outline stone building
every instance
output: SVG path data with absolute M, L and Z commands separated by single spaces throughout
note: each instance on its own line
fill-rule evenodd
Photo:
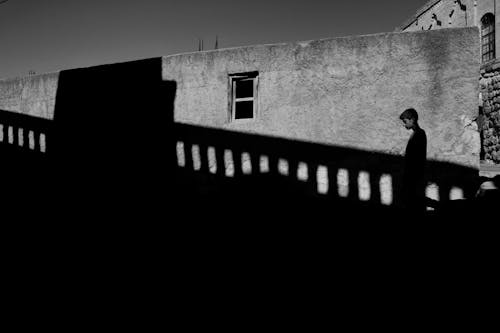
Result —
M 445 28 L 473 26 L 479 27 L 480 31 L 478 38 L 481 41 L 479 55 L 481 62 L 480 93 L 479 100 L 480 108 L 479 112 L 482 141 L 482 160 L 491 164 L 500 164 L 500 63 L 498 57 L 500 50 L 499 20 L 496 19 L 497 9 L 500 4 L 500 0 L 431 0 L 420 9 L 416 14 L 401 25 L 396 31 L 410 31 L 433 30 Z
M 357 207 L 395 208 L 400 204 L 400 183 L 403 161 L 402 157 L 409 134 L 403 127 L 398 117 L 403 110 L 412 107 L 419 111 L 423 128 L 428 132 L 428 196 L 442 201 L 473 196 L 477 187 L 476 180 L 479 164 L 479 136 L 474 121 L 477 111 L 479 60 L 475 53 L 478 48 L 477 27 L 425 32 L 388 33 L 280 44 L 254 46 L 189 53 L 133 62 L 70 70 L 0 81 L 0 148 L 12 153 L 12 147 L 25 152 L 39 151 L 52 158 L 53 177 L 73 180 L 76 169 L 78 185 L 88 188 L 104 200 L 110 195 L 106 189 L 126 200 L 146 191 L 130 191 L 146 183 L 159 185 L 161 193 L 177 184 L 177 197 L 192 191 L 207 194 L 211 199 L 227 192 L 240 203 L 247 204 L 256 200 L 274 202 L 279 198 L 296 198 L 297 194 L 339 202 L 338 208 L 354 202 Z M 29 161 L 20 165 L 27 174 L 35 175 Z

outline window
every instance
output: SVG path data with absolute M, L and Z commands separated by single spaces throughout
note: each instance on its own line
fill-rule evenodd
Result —
M 486 62 L 495 58 L 495 18 L 493 14 L 489 13 L 484 15 L 481 21 L 481 32 L 482 58 L 482 62 Z
M 236 74 L 228 76 L 230 80 L 231 104 L 230 108 L 231 116 L 231 121 L 235 121 L 245 119 L 254 119 L 257 111 L 257 98 L 258 76 L 258 72 L 251 72 L 249 73 Z

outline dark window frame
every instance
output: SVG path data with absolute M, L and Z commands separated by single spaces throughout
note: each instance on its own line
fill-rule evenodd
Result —
M 258 89 L 259 73 L 255 71 L 251 72 L 233 74 L 229 74 L 230 111 L 229 114 L 229 118 L 230 122 L 236 122 L 247 121 L 256 119 L 258 108 Z M 238 97 L 237 92 L 238 83 L 252 81 L 253 85 L 253 89 L 252 96 Z M 241 110 L 243 110 L 243 105 L 248 102 L 252 102 L 252 113 L 251 117 L 240 117 L 241 113 L 238 109 L 238 106 L 241 105 Z
M 486 13 L 481 19 L 481 47 L 482 63 L 487 62 L 496 58 L 495 45 L 495 16 L 491 13 Z

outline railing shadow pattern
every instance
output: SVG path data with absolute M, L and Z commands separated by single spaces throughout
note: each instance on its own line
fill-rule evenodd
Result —
M 353 209 L 364 208 L 376 211 L 400 210 L 401 206 L 401 179 L 403 164 L 403 157 L 361 150 L 252 134 L 239 133 L 184 124 L 175 124 L 176 146 L 176 160 L 180 175 L 176 178 L 179 183 L 179 190 L 187 196 L 195 194 L 211 200 L 220 196 L 237 203 L 250 205 L 254 202 L 271 202 L 311 199 L 331 204 L 339 208 Z M 427 176 L 428 183 L 427 192 L 428 199 L 441 205 L 451 200 L 472 198 L 477 188 L 476 179 L 477 170 L 442 162 L 428 161 Z
M 52 126 L 52 121 L 47 119 L 35 117 L 8 111 L 0 110 L 0 142 L 3 151 L 8 150 L 12 152 L 19 152 L 37 154 L 41 154 L 46 153 L 47 139 L 51 134 Z
M 49 150 L 50 143 L 53 133 L 53 122 L 50 120 L 17 113 L 4 110 L 0 110 L 0 173 L 2 178 L 1 185 L 1 197 L 4 207 L 15 201 L 22 202 L 30 202 L 32 198 L 40 198 L 51 178 L 48 174 L 49 168 Z
M 400 201 L 402 161 L 401 157 L 361 150 L 252 134 L 240 133 L 185 124 L 176 123 L 166 128 L 173 132 L 164 138 L 168 141 L 165 150 L 176 151 L 166 159 L 175 163 L 174 186 L 165 181 L 179 199 L 204 198 L 212 202 L 216 200 L 230 201 L 232 205 L 251 205 L 255 202 L 267 204 L 273 201 L 278 207 L 280 203 L 309 199 L 338 206 L 349 210 L 363 208 L 378 211 L 397 210 L 402 206 Z M 61 157 L 52 156 L 49 143 L 53 133 L 54 121 L 33 117 L 7 111 L 0 111 L 0 147 L 4 160 L 10 162 L 2 164 L 2 173 L 9 175 L 6 181 L 37 183 L 41 174 L 50 175 L 47 169 L 48 161 L 61 161 Z M 474 197 L 478 184 L 475 170 L 448 163 L 429 161 L 428 166 L 428 180 L 427 195 L 434 203 L 434 208 L 453 199 L 469 199 Z M 167 162 L 165 170 L 171 170 L 171 162 Z

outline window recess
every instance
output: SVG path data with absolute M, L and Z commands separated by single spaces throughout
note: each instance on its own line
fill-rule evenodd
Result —
M 255 119 L 257 113 L 258 79 L 258 72 L 250 72 L 248 73 L 233 74 L 229 76 L 230 90 L 231 96 L 230 101 L 230 120 L 235 121 L 249 119 Z

